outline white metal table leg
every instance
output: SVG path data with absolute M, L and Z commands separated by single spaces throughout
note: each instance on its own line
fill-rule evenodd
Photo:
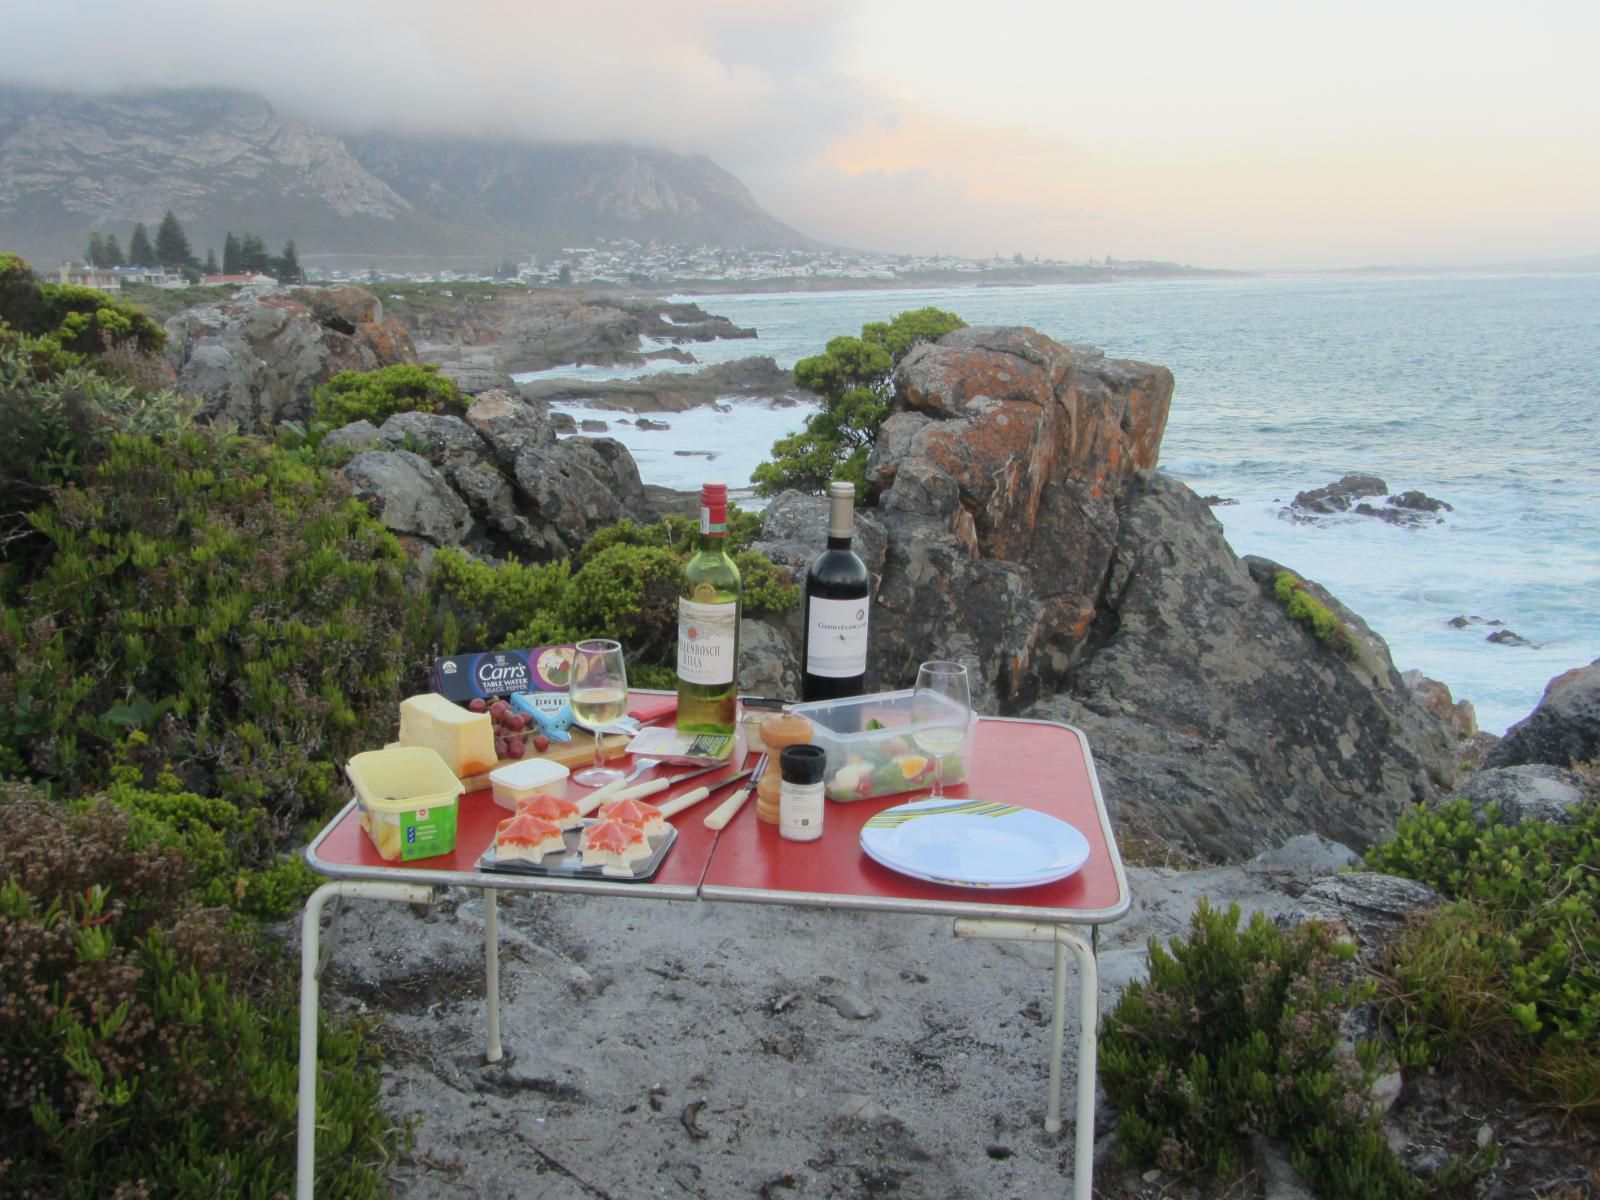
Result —
M 956 937 L 1052 942 L 1054 950 L 1054 993 L 1050 1053 L 1049 1091 L 1045 1128 L 1052 1133 L 1060 1130 L 1060 1080 L 1062 1061 L 1066 981 L 1066 949 L 1071 948 L 1078 964 L 1080 989 L 1080 1020 L 1074 1156 L 1074 1200 L 1092 1200 L 1094 1119 L 1097 1060 L 1098 972 L 1094 953 L 1090 945 L 1064 925 L 977 919 L 956 919 Z
M 299 1074 L 298 1087 L 296 1200 L 311 1200 L 314 1182 L 318 1020 L 319 1004 L 321 918 L 324 906 L 329 899 L 348 897 L 422 903 L 431 902 L 434 890 L 427 886 L 376 881 L 338 881 L 321 886 L 308 898 L 302 920 Z
M 483 890 L 485 909 L 486 1000 L 487 1008 L 488 1042 L 485 1059 L 490 1063 L 499 1062 L 503 1056 L 500 1033 L 500 1024 L 497 894 L 496 889 L 487 888 Z

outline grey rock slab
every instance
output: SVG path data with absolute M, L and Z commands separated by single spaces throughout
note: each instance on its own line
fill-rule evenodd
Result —
M 1514 766 L 1484 769 L 1468 777 L 1453 795 L 1469 800 L 1475 815 L 1482 821 L 1490 804 L 1497 806 L 1503 824 L 1516 825 L 1527 819 L 1563 823 L 1571 821 L 1570 809 L 1582 800 L 1585 794 L 1581 778 L 1569 769 L 1541 763 Z
M 341 469 L 357 497 L 369 502 L 384 525 L 396 533 L 418 537 L 438 546 L 458 544 L 472 525 L 468 507 L 427 460 L 409 451 L 368 451 L 358 455 Z

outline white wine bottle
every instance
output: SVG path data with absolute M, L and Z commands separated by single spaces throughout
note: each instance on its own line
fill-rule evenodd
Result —
M 677 729 L 692 733 L 732 734 L 735 730 L 737 665 L 742 596 L 740 572 L 726 550 L 727 518 L 727 489 L 724 483 L 704 483 L 701 495 L 699 548 L 685 566 L 680 588 L 677 669 Z
M 829 485 L 830 504 L 827 547 L 811 564 L 805 584 L 802 701 L 824 700 L 858 695 L 864 690 L 871 586 L 870 576 L 860 557 L 852 549 L 854 484 L 837 480 Z

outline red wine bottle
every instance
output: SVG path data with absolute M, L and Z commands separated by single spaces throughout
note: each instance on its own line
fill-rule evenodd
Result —
M 805 587 L 802 701 L 824 700 L 859 695 L 864 689 L 868 636 L 871 580 L 863 561 L 851 549 L 855 485 L 837 480 L 828 486 L 830 502 L 827 547 L 810 565 Z

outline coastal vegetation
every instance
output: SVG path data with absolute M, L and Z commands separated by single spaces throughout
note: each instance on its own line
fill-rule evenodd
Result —
M 1531 819 L 1508 825 L 1493 805 L 1479 819 L 1464 799 L 1404 816 L 1393 839 L 1366 854 L 1368 868 L 1415 878 L 1436 889 L 1447 901 L 1407 930 L 1389 949 L 1382 999 L 1386 1015 L 1397 1030 L 1401 1060 L 1407 1066 L 1454 1064 L 1493 1070 L 1532 1099 L 1572 1117 L 1600 1118 L 1600 788 L 1591 766 L 1587 798 L 1561 823 Z
M 880 427 L 891 413 L 894 395 L 893 372 L 900 360 L 917 344 L 934 341 L 966 324 L 959 316 L 931 307 L 900 313 L 890 321 L 865 323 L 859 337 L 841 336 L 828 341 L 825 353 L 800 360 L 793 369 L 796 383 L 820 396 L 820 410 L 809 417 L 802 429 L 773 443 L 771 460 L 758 466 L 752 476 L 758 494 L 769 497 L 789 488 L 820 494 L 831 480 L 853 481 L 861 495 L 866 492 L 866 467 Z
M 698 524 L 687 517 L 669 516 L 646 526 L 626 520 L 595 535 L 573 559 L 543 564 L 486 564 L 449 548 L 435 554 L 430 584 L 448 610 L 439 635 L 444 654 L 484 646 L 534 646 L 572 641 L 599 628 L 627 643 L 629 680 L 638 686 L 674 687 L 677 634 L 677 605 L 683 562 L 696 544 Z M 729 506 L 729 549 L 741 571 L 744 610 L 748 613 L 787 611 L 798 602 L 799 590 L 784 571 L 750 547 L 760 531 L 760 516 Z
M 1244 1172 L 1252 1135 L 1287 1142 L 1298 1172 L 1324 1197 L 1354 1200 L 1423 1196 L 1422 1182 L 1411 1177 L 1384 1141 L 1370 1097 L 1380 1057 L 1372 1043 L 1352 1049 L 1341 1046 L 1341 1022 L 1347 1010 L 1372 995 L 1373 985 L 1347 969 L 1356 949 L 1326 924 L 1312 920 L 1284 932 L 1258 911 L 1241 930 L 1238 906 L 1216 911 L 1202 898 L 1186 939 L 1149 945 L 1149 980 L 1131 983 L 1104 1024 L 1101 1068 L 1107 1095 L 1118 1111 L 1119 1150 L 1130 1161 L 1157 1165 L 1166 1171 L 1232 1180 Z
M 1274 591 L 1277 598 L 1284 606 L 1290 618 L 1303 625 L 1318 639 L 1344 658 L 1355 658 L 1359 656 L 1359 649 L 1347 626 L 1324 604 L 1310 593 L 1304 581 L 1290 571 L 1285 570 L 1277 573 L 1274 582 Z
M 440 374 L 437 364 L 408 364 L 390 365 L 369 371 L 344 371 L 336 375 L 316 393 L 314 400 L 317 418 L 333 428 L 364 419 L 378 426 L 395 413 L 414 411 L 428 413 L 460 413 L 466 410 L 467 402 L 453 382 Z

